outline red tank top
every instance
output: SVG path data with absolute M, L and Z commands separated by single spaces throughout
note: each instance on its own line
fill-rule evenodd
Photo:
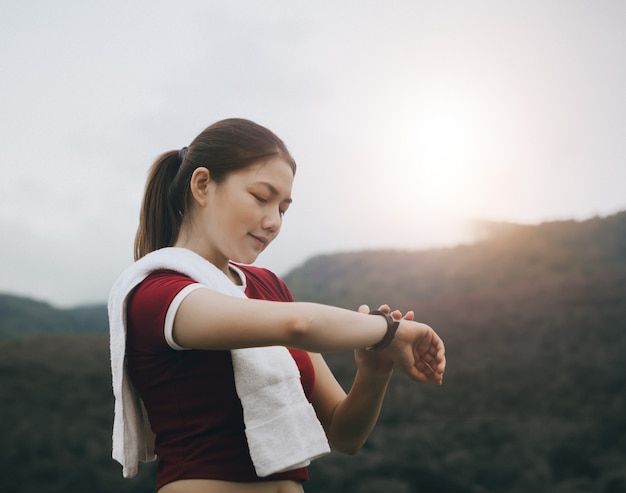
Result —
M 155 451 L 159 458 L 157 477 L 157 489 L 172 481 L 184 479 L 211 479 L 244 482 L 279 480 L 285 479 L 303 481 L 309 479 L 306 467 L 262 478 L 256 475 L 249 453 L 245 436 L 241 404 L 236 393 L 230 352 L 221 350 L 174 350 L 167 344 L 164 333 L 165 316 L 172 301 L 181 289 L 195 282 L 191 278 L 172 272 L 158 272 L 148 276 L 132 294 L 127 306 L 127 362 L 129 375 L 144 403 L 156 438 Z M 246 279 L 246 295 L 250 298 L 289 302 L 294 300 L 285 283 L 268 270 L 249 266 L 236 266 L 244 272 Z M 305 351 L 289 349 L 300 371 L 304 390 L 309 401 L 313 389 L 315 376 L 309 355 Z

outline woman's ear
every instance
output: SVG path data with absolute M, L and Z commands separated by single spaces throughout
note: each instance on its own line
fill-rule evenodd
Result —
M 209 170 L 205 167 L 198 167 L 193 171 L 190 182 L 190 189 L 195 201 L 202 206 L 206 205 L 209 186 L 211 182 Z

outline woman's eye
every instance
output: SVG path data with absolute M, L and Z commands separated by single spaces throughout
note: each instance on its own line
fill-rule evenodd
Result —
M 259 201 L 261 203 L 266 203 L 267 201 L 268 200 L 264 198 L 255 194 L 253 194 L 253 195 L 257 201 Z

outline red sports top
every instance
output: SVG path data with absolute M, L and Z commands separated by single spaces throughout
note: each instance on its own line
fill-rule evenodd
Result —
M 236 392 L 230 350 L 175 350 L 168 344 L 164 331 L 166 316 L 171 303 L 182 289 L 195 283 L 191 278 L 169 271 L 161 271 L 152 274 L 138 286 L 129 299 L 127 315 L 127 363 L 129 375 L 147 410 L 153 431 L 156 435 L 155 451 L 159 458 L 157 477 L 157 489 L 172 481 L 184 479 L 211 479 L 243 482 L 285 480 L 308 481 L 307 467 L 260 478 L 256 475 L 249 453 L 244 430 L 242 407 Z M 245 293 L 250 298 L 289 302 L 294 299 L 283 281 L 266 269 L 237 265 L 246 277 Z M 315 377 L 311 359 L 305 351 L 289 349 L 300 371 L 304 390 L 309 401 L 313 389 Z

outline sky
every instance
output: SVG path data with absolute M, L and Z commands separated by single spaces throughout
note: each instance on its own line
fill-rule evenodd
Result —
M 451 246 L 474 240 L 468 222 L 476 219 L 534 224 L 547 221 L 605 216 L 626 209 L 626 2 L 619 0 L 317 0 L 313 3 L 295 0 L 176 0 L 90 1 L 0 0 L 0 142 L 3 152 L 0 191 L 0 292 L 30 297 L 62 307 L 105 302 L 112 282 L 132 260 L 133 243 L 147 170 L 159 153 L 185 146 L 209 124 L 227 117 L 249 118 L 275 131 L 285 142 L 298 163 L 292 205 L 285 218 L 281 235 L 255 263 L 283 275 L 317 254 L 388 248 L 419 250 Z

